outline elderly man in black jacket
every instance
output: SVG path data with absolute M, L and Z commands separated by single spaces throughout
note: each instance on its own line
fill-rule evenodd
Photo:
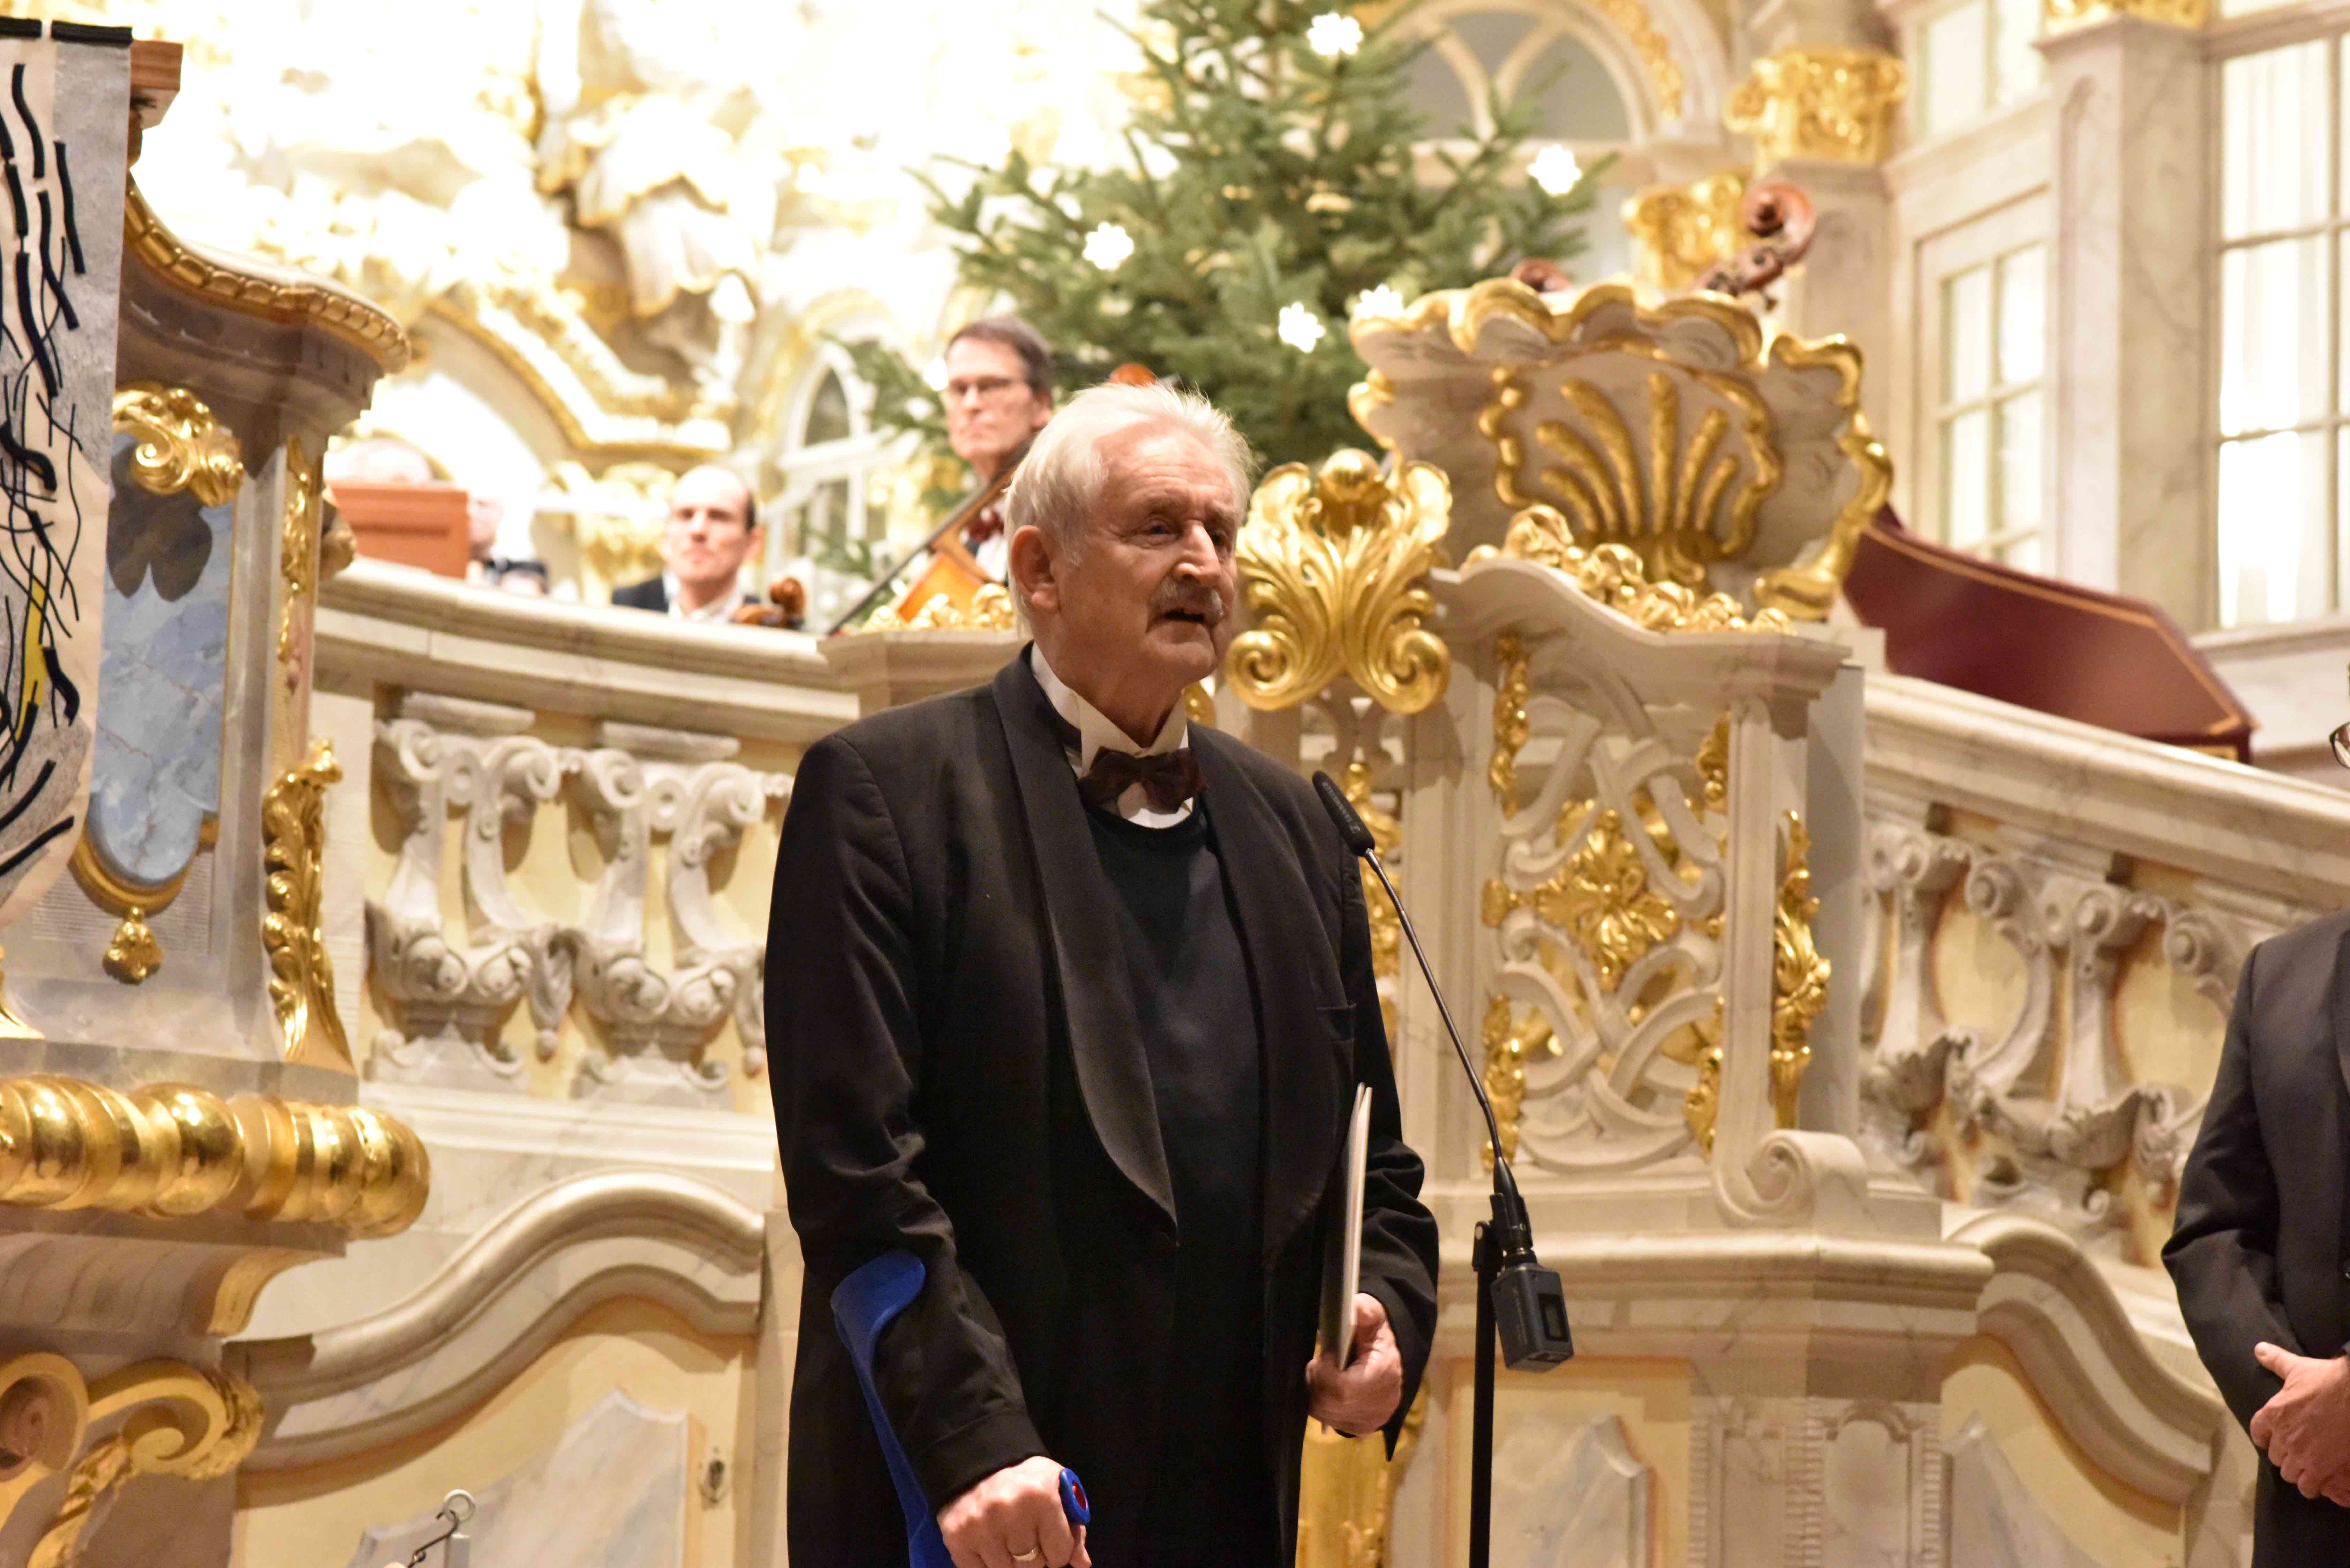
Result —
M 1435 1318 L 1436 1227 L 1417 1198 L 1422 1166 L 1402 1141 L 1357 871 L 1305 782 L 1243 745 L 1184 721 L 1185 690 L 1216 669 L 1231 632 L 1234 541 L 1249 493 L 1246 446 L 1204 401 L 1161 388 L 1102 387 L 1076 397 L 1040 436 L 1010 492 L 1011 575 L 1035 639 L 984 688 L 867 718 L 809 749 L 798 772 L 778 861 L 765 992 L 784 1175 L 806 1265 L 788 1463 L 790 1552 L 799 1568 L 902 1561 L 900 1521 L 868 1418 L 827 1311 L 835 1283 L 880 1251 L 910 1248 L 927 1267 L 924 1294 L 879 1343 L 879 1393 L 961 1568 L 1288 1563 L 1295 1555 L 1299 1448 L 1309 1412 L 1344 1432 L 1396 1431 L 1427 1357 Z M 1357 1084 L 1374 1092 L 1355 1356 L 1343 1366 L 1314 1355 L 1322 1256 L 1344 1210 L 1344 1132 Z M 1083 1476 L 1094 1506 L 1090 1534 L 1064 1526 L 1055 1482 L 1065 1463 Z
M 2262 1452 L 2256 1516 L 2254 1568 L 2303 1568 L 2350 1563 L 2350 1208 L 2345 1204 L 2350 1171 L 2350 916 L 2334 916 L 2259 945 L 2246 962 L 2203 1124 L 2181 1179 L 2174 1234 L 2163 1251 L 2193 1341 L 2230 1407 Z

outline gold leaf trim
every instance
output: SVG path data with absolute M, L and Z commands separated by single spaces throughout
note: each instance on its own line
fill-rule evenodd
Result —
M 232 1101 L 188 1085 L 163 1084 L 121 1091 L 57 1075 L 0 1078 L 0 1204 L 49 1210 L 97 1210 L 173 1220 L 224 1212 L 251 1220 L 327 1224 L 360 1237 L 384 1237 L 406 1229 L 421 1212 L 430 1190 L 430 1162 L 421 1140 L 398 1119 L 367 1107 L 289 1101 L 268 1096 L 240 1096 Z
M 1557 509 L 1536 504 L 1513 518 L 1500 555 L 1548 566 L 1564 574 L 1586 596 L 1648 630 L 1661 633 L 1711 632 L 1793 633 L 1794 622 L 1778 608 L 1764 608 L 1749 617 L 1736 599 L 1723 594 L 1699 595 L 1679 582 L 1650 582 L 1639 555 L 1626 545 L 1607 543 L 1587 549 L 1574 542 L 1574 531 Z
M 1490 998 L 1481 1036 L 1486 1054 L 1482 1078 L 1502 1140 L 1502 1158 L 1514 1162 L 1517 1157 L 1525 1087 L 1525 1064 L 1536 1051 L 1554 1057 L 1562 1054 L 1551 1024 L 1539 1010 L 1534 1011 L 1522 1026 L 1514 1022 L 1508 998 L 1496 993 Z M 1489 1140 L 1482 1154 L 1486 1168 L 1492 1170 L 1495 1155 Z
M 349 1069 L 348 1040 L 337 1009 L 331 960 L 326 949 L 322 927 L 323 798 L 326 789 L 343 776 L 329 741 L 315 738 L 309 758 L 273 784 L 264 800 L 265 901 L 263 938 L 269 968 L 269 992 L 278 1018 L 286 1059 Z
M 151 1360 L 118 1369 L 87 1386 L 83 1419 L 73 1434 L 77 1447 L 88 1427 L 120 1415 L 128 1417 L 118 1431 L 90 1447 L 74 1465 L 66 1491 L 27 1560 L 27 1568 L 70 1568 L 80 1560 L 80 1538 L 101 1501 L 124 1481 L 138 1474 L 158 1474 L 201 1481 L 226 1475 L 241 1465 L 258 1441 L 265 1412 L 259 1394 L 240 1376 L 172 1360 Z
M 316 281 L 300 278 L 266 278 L 239 272 L 191 248 L 172 233 L 152 212 L 134 179 L 128 185 L 124 208 L 124 251 L 173 288 L 235 312 L 274 321 L 315 326 L 369 354 L 383 374 L 396 373 L 408 366 L 411 351 L 407 336 L 392 317 L 369 301 Z
M 1007 589 L 999 585 L 986 584 L 978 588 L 966 607 L 957 607 L 943 594 L 934 595 L 920 607 L 911 618 L 901 624 L 893 624 L 889 616 L 878 617 L 859 629 L 870 631 L 890 629 L 920 630 L 973 630 L 1011 631 L 1018 628 L 1016 616 Z
M 2043 27 L 2048 34 L 2066 32 L 2100 21 L 2125 16 L 2189 31 L 2201 31 L 2210 25 L 2211 11 L 2209 0 L 2043 0 Z
M 286 504 L 280 556 L 282 593 L 276 654 L 287 689 L 299 690 L 304 675 L 304 660 L 298 658 L 303 611 L 315 597 L 318 568 L 319 484 L 299 435 L 289 438 L 285 451 Z
M 1496 674 L 1493 715 L 1494 750 L 1487 767 L 1487 780 L 1504 817 L 1515 815 L 1520 806 L 1520 786 L 1515 760 L 1531 735 L 1527 705 L 1529 699 L 1529 657 L 1522 639 L 1516 633 L 1504 633 L 1495 640 Z
M 1685 99 L 1685 78 L 1667 37 L 1656 26 L 1646 7 L 1637 0 L 1589 0 L 1593 7 L 1622 34 L 1639 59 L 1653 91 L 1660 119 L 1672 119 L 1680 117 Z
M 1450 521 L 1450 484 L 1440 471 L 1427 463 L 1409 463 L 1390 481 L 1369 454 L 1347 448 L 1326 460 L 1317 473 L 1301 463 L 1283 464 L 1259 485 L 1236 547 L 1243 595 L 1255 623 L 1231 644 L 1226 676 L 1243 702 L 1262 711 L 1293 708 L 1344 673 L 1390 712 L 1417 713 L 1440 700 L 1450 680 L 1451 650 L 1423 624 L 1435 607 L 1424 584 L 1427 572 L 1444 564 L 1441 544 Z
M 1826 1004 L 1832 964 L 1814 944 L 1811 923 L 1820 905 L 1812 893 L 1808 866 L 1809 835 L 1797 812 L 1785 813 L 1787 834 L 1780 890 L 1773 916 L 1773 975 L 1771 1071 L 1773 1103 L 1780 1127 L 1795 1126 L 1797 1095 L 1811 1055 L 1810 1031 Z
M 234 432 L 219 423 L 207 404 L 189 389 L 144 380 L 124 386 L 116 392 L 112 407 L 112 429 L 135 437 L 130 465 L 132 479 L 142 488 L 159 496 L 191 491 L 203 505 L 215 506 L 233 504 L 244 477 L 240 445 Z

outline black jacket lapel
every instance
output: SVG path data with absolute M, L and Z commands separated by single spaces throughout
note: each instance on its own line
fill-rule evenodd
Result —
M 1242 742 L 1197 727 L 1191 742 L 1201 769 L 1208 814 L 1254 978 L 1260 1014 L 1264 1097 L 1263 1241 L 1269 1262 L 1323 1201 L 1340 1150 L 1343 1122 L 1351 1104 L 1352 1023 L 1320 899 L 1303 869 L 1295 839 L 1284 830 L 1270 804 L 1227 750 Z
M 1118 938 L 1117 917 L 1070 769 L 1053 725 L 1049 702 L 1029 670 L 1025 649 L 994 678 L 992 689 L 1014 764 L 1014 776 L 1034 850 L 1076 1075 L 1089 1119 L 1105 1150 L 1126 1178 L 1158 1207 L 1172 1231 L 1176 1213 L 1150 1079 Z

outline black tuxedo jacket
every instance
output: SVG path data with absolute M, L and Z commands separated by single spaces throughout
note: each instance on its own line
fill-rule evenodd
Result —
M 614 607 L 636 608 L 666 615 L 670 607 L 664 577 L 658 575 L 642 581 L 616 587 L 611 594 L 610 602 Z M 754 596 L 744 594 L 740 597 L 739 604 L 754 604 L 759 602 Z
M 1021 656 L 984 687 L 872 716 L 825 739 L 804 755 L 781 836 L 765 979 L 772 1079 L 788 1204 L 806 1262 L 787 1463 L 790 1553 L 799 1568 L 903 1561 L 902 1520 L 828 1308 L 837 1281 L 884 1250 L 911 1248 L 929 1269 L 924 1294 L 879 1342 L 882 1397 L 935 1509 L 999 1468 L 1041 1453 L 1075 1467 L 1092 1495 L 1094 1561 L 1107 1568 L 1133 1563 L 1164 1380 L 1178 1237 L 1170 1186 L 1112 899 L 1045 698 Z M 1423 1168 L 1403 1143 L 1357 870 L 1306 783 L 1237 741 L 1195 726 L 1191 739 L 1253 982 L 1263 1051 L 1264 1464 L 1291 1542 L 1323 1249 L 1345 1192 L 1337 1179 L 1355 1085 L 1375 1092 L 1362 1262 L 1364 1287 L 1385 1303 L 1407 1366 L 1407 1407 L 1425 1363 L 1435 1322 L 1436 1225 L 1417 1199 Z
M 2345 1248 L 2345 1172 L 2350 1172 L 2350 915 L 2340 914 L 2273 939 L 2255 948 L 2245 965 L 2209 1106 L 2180 1183 L 2176 1228 L 2163 1252 L 2197 1349 L 2237 1420 L 2245 1424 L 2282 1385 L 2252 1355 L 2263 1339 L 2302 1355 L 2327 1357 L 2341 1354 L 2350 1334 L 2350 1248 Z M 2262 1459 L 2257 1519 L 2255 1568 L 2350 1562 L 2350 1510 L 2304 1499 Z

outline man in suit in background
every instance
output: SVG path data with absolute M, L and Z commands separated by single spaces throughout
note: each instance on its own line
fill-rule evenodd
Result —
M 756 551 L 762 539 L 752 488 L 737 473 L 718 465 L 705 464 L 687 472 L 674 484 L 660 547 L 665 568 L 662 575 L 615 589 L 610 601 L 616 606 L 652 611 L 685 620 L 727 623 L 739 605 L 754 601 L 742 592 L 739 578 L 743 565 Z
M 1250 494 L 1246 445 L 1206 402 L 1158 386 L 1085 391 L 1039 435 L 1010 493 L 1010 569 L 1035 639 L 985 687 L 870 716 L 812 746 L 800 763 L 778 853 L 765 985 L 783 1176 L 806 1263 L 787 1463 L 790 1555 L 800 1568 L 903 1561 L 895 1495 L 827 1303 L 841 1278 L 882 1252 L 910 1249 L 926 1267 L 923 1293 L 879 1341 L 876 1378 L 886 1411 L 962 1568 L 1274 1567 L 1295 1558 L 1300 1448 L 1309 1412 L 1342 1432 L 1398 1431 L 1428 1355 L 1435 1321 L 1436 1225 L 1417 1198 L 1422 1165 L 1403 1143 L 1357 867 L 1305 781 L 1241 742 L 1185 722 L 1184 691 L 1220 666 L 1237 593 L 1232 547 Z M 1345 1212 L 1345 1132 L 1357 1083 L 1374 1095 L 1354 1355 L 1344 1366 L 1314 1354 L 1323 1257 Z M 1087 1483 L 1095 1521 L 1083 1536 L 1064 1525 L 1056 1482 L 1064 1464 Z
M 2163 1251 L 2196 1347 L 2230 1407 L 2264 1454 L 2258 1484 L 2254 1568 L 2303 1568 L 2350 1563 L 2350 1208 L 2345 1208 L 2350 1142 L 2350 916 L 2334 916 L 2262 943 L 2247 960 L 2201 1128 L 2180 1180 L 2175 1232 Z
M 972 468 L 977 492 L 986 498 L 962 529 L 961 544 L 993 579 L 1005 582 L 1009 550 L 1002 496 L 1009 472 L 1052 415 L 1054 369 L 1049 344 L 1032 327 L 1014 316 L 972 321 L 951 337 L 943 357 L 945 378 L 941 392 L 951 448 Z

